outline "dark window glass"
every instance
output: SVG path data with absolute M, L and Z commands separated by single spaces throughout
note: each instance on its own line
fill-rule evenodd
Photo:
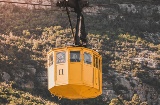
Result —
M 56 55 L 56 61 L 57 65 L 59 63 L 65 63 L 66 59 L 65 52 L 57 52 Z
M 101 69 L 101 60 L 99 58 L 99 69 Z
M 93 58 L 94 68 L 96 65 L 96 60 L 94 55 Z
M 52 53 L 49 57 L 49 66 L 53 65 L 53 55 Z
M 84 52 L 84 63 L 91 64 L 92 62 L 92 58 L 91 54 Z
M 80 51 L 70 51 L 70 62 L 80 62 L 81 61 L 80 56 Z
M 98 68 L 98 57 L 96 57 L 96 68 Z

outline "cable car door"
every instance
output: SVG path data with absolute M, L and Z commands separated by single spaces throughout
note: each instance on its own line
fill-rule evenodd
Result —
M 83 79 L 84 83 L 90 86 L 93 86 L 94 81 L 93 80 L 93 69 L 92 62 L 93 64 L 92 59 L 92 52 L 86 51 L 84 51 L 84 64 L 83 69 L 84 67 L 83 72 Z
M 56 85 L 61 85 L 69 83 L 68 82 L 68 68 L 67 70 L 68 66 L 67 68 L 66 57 L 66 52 L 64 51 L 62 52 L 56 52 Z

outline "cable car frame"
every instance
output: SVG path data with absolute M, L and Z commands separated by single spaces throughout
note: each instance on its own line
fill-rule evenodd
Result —
M 93 50 L 87 48 L 81 47 L 75 47 L 69 46 L 71 47 L 60 48 L 56 48 L 48 52 L 48 88 L 51 93 L 59 97 L 71 99 L 83 99 L 94 98 L 102 94 L 102 58 L 99 54 L 99 53 Z

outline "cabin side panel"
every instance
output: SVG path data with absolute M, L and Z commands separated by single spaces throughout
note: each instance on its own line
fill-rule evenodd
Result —
M 87 85 L 88 86 L 89 86 L 93 87 L 94 79 L 94 74 L 93 70 L 94 72 L 93 67 L 93 58 L 92 60 L 93 56 L 93 55 L 91 51 L 85 50 L 84 49 L 83 56 L 83 60 L 84 58 L 83 65 L 83 83 Z
M 54 53 L 52 52 L 48 54 L 48 73 L 47 71 L 48 75 L 48 89 L 49 89 L 55 86 L 55 76 L 54 63 L 55 65 L 54 60 Z
M 56 74 L 55 78 L 56 82 L 56 86 L 61 85 L 62 85 L 68 84 L 68 59 L 67 61 L 68 57 L 68 52 L 65 50 L 59 50 L 58 52 L 58 50 L 54 53 L 56 54 L 55 58 L 56 57 L 55 72 L 56 70 L 55 74 Z
M 49 67 L 48 70 L 48 89 L 49 89 L 55 86 L 54 73 L 54 65 L 53 65 Z

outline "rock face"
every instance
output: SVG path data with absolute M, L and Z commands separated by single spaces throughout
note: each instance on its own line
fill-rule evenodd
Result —
M 140 99 L 142 102 L 147 101 L 149 105 L 159 105 L 160 103 L 160 99 L 159 101 L 160 94 L 151 86 L 145 83 L 142 83 L 142 82 L 139 78 L 135 77 L 131 77 L 128 79 L 125 77 L 126 76 L 115 72 L 111 70 L 109 70 L 109 75 L 103 75 L 103 77 L 109 77 L 114 76 L 115 78 L 111 81 L 113 82 L 108 82 L 108 80 L 106 80 L 110 78 L 105 78 L 104 79 L 103 88 L 103 92 L 102 97 L 103 95 L 104 100 L 110 100 L 117 97 L 118 96 L 117 93 L 122 94 L 123 94 L 123 98 L 126 99 L 130 99 L 131 101 L 131 97 L 132 98 L 134 94 L 138 94 L 140 98 Z M 117 88 L 116 89 L 115 91 L 115 86 L 116 87 L 119 87 Z
M 32 65 L 27 65 L 27 68 L 30 74 L 31 75 L 35 75 L 36 71 L 35 67 Z
M 2 80 L 7 82 L 10 81 L 11 76 L 6 72 L 4 72 L 0 75 L 2 76 Z
M 112 0 L 115 2 L 109 3 L 112 5 L 105 6 L 103 7 L 99 6 L 95 6 L 91 8 L 85 9 L 83 10 L 88 14 L 86 17 L 86 18 L 90 17 L 88 15 L 94 15 L 91 17 L 96 19 L 99 18 L 101 19 L 98 21 L 94 21 L 94 22 L 96 25 L 98 25 L 91 28 L 87 24 L 86 27 L 90 30 L 94 30 L 94 28 L 95 27 L 95 29 L 100 29 L 98 30 L 103 31 L 102 29 L 104 28 L 108 30 L 110 30 L 110 32 L 121 32 L 119 33 L 128 32 L 134 34 L 138 34 L 140 35 L 148 41 L 155 43 L 160 43 L 160 36 L 159 32 L 160 24 L 160 18 L 159 20 L 160 14 L 160 3 L 155 2 L 151 2 L 148 0 L 145 1 L 147 2 L 135 2 L 131 0 L 119 1 L 121 0 Z M 91 23 L 90 19 L 86 22 Z M 107 2 L 103 1 L 102 4 L 104 3 L 105 4 Z M 97 4 L 99 3 L 95 3 L 95 5 Z
M 89 47 L 101 53 L 103 57 L 103 95 L 104 100 L 110 100 L 121 94 L 124 99 L 128 99 L 130 100 L 135 93 L 139 95 L 141 101 L 147 101 L 149 105 L 160 105 L 159 82 L 160 84 L 160 72 L 159 53 L 154 52 L 159 52 L 159 48 L 151 45 L 145 45 L 145 40 L 158 46 L 160 43 L 160 3 L 150 3 L 151 0 L 145 0 L 149 3 L 126 3 L 120 2 L 123 0 L 90 0 L 90 2 L 94 4 L 103 3 L 116 3 L 116 5 L 100 6 L 94 6 L 89 9 L 84 9 L 84 12 L 94 12 L 92 13 L 84 13 L 88 15 L 87 16 L 86 20 L 88 20 L 87 23 L 95 23 L 90 26 L 86 24 L 86 27 L 89 31 L 90 29 L 107 33 L 108 35 L 89 35 Z M 37 59 L 33 64 L 30 62 L 26 64 L 22 61 L 27 58 L 25 56 L 23 57 L 24 53 L 26 47 L 20 46 L 15 50 L 17 56 L 20 55 L 20 56 L 16 58 L 21 68 L 15 67 L 15 70 L 5 71 L 3 68 L 1 75 L 1 80 L 6 81 L 14 80 L 21 88 L 26 89 L 26 88 L 30 89 L 37 88 L 40 84 L 47 87 L 47 77 L 46 68 L 42 67 L 46 62 L 46 60 L 40 63 L 39 61 L 41 56 L 47 56 L 42 54 L 42 52 L 37 45 L 41 43 L 35 43 L 36 49 L 29 48 L 33 45 L 31 43 L 26 51 L 34 50 L 35 55 L 33 57 Z M 128 32 L 132 34 L 138 34 L 144 41 L 140 40 L 136 38 L 131 38 L 135 41 L 130 40 L 128 41 L 126 37 L 132 37 L 125 35 L 127 36 L 118 39 L 126 40 L 121 43 L 117 41 L 115 36 L 118 35 L 112 33 L 121 33 Z M 8 56 L 15 54 L 10 54 L 11 50 L 5 50 L 10 47 L 8 43 L 12 40 L 7 40 L 1 36 L 0 38 L 8 41 L 6 45 L 3 46 L 1 43 L 6 41 L 0 41 L 0 53 L 5 52 L 6 56 L 5 57 L 8 61 Z M 64 42 L 66 35 L 62 35 L 61 39 L 59 34 L 58 37 L 60 38 L 53 38 L 56 44 L 55 47 L 61 46 Z M 20 40 L 18 45 L 27 45 L 30 43 L 25 44 Z M 124 1 L 131 2 L 135 0 L 126 0 Z M 54 31 L 49 33 L 54 35 Z M 48 47 L 51 44 L 53 44 L 48 42 Z M 44 46 L 43 50 L 47 51 Z M 29 57 L 30 61 L 34 60 Z M 10 38 L 6 34 L 5 37 Z M 138 69 L 133 70 L 134 67 Z M 22 56 L 24 59 L 20 59 Z M 12 67 L 17 66 L 16 64 Z M 88 19 L 91 17 L 93 19 Z M 66 41 L 71 41 L 67 39 Z M 6 64 L 5 62 L 2 63 Z M 17 64 L 17 62 L 14 63 Z
M 34 82 L 32 81 L 27 81 L 26 83 L 22 83 L 21 86 L 22 89 L 34 89 Z
M 47 71 L 42 71 L 38 73 L 37 72 L 36 77 L 37 80 L 42 86 L 47 87 L 48 86 L 47 75 Z

